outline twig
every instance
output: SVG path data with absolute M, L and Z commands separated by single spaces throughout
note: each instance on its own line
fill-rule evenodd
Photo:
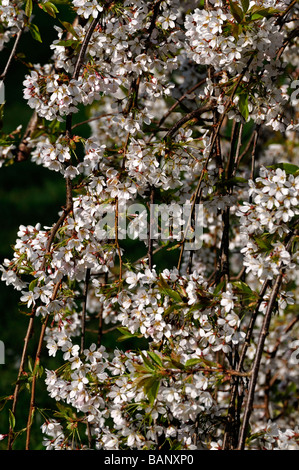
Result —
M 153 268 L 153 240 L 152 235 L 153 221 L 154 215 L 153 213 L 154 209 L 153 204 L 154 206 L 155 188 L 152 186 L 150 189 L 149 205 L 150 219 L 148 230 L 148 266 L 150 270 Z
M 88 290 L 89 283 L 90 279 L 90 275 L 91 271 L 89 267 L 86 270 L 84 286 L 83 297 L 82 317 L 81 318 L 81 337 L 80 350 L 80 354 L 83 354 L 85 342 L 86 321 L 87 304 Z
M 36 112 L 36 110 L 32 115 L 30 119 L 25 132 L 19 145 L 18 150 L 16 156 L 16 160 L 17 162 L 21 162 L 26 160 L 29 158 L 31 149 L 28 145 L 28 139 L 29 141 L 32 135 L 35 130 L 38 123 L 38 116 Z
M 282 25 L 284 19 L 288 14 L 293 7 L 294 7 L 297 2 L 297 0 L 293 0 L 290 5 L 286 8 L 286 10 L 281 13 L 278 18 L 275 24 Z
M 273 311 L 276 303 L 278 293 L 282 283 L 285 268 L 281 268 L 280 273 L 277 275 L 268 303 L 257 345 L 256 352 L 252 368 L 252 374 L 249 385 L 247 400 L 244 413 L 243 421 L 240 433 L 240 437 L 238 446 L 238 450 L 244 450 L 246 438 L 248 432 L 249 422 L 253 407 L 254 395 L 263 351 L 266 338 L 268 334 Z M 292 234 L 286 246 L 286 251 L 290 251 L 295 234 Z
M 237 444 L 238 435 L 239 430 L 237 426 L 236 419 L 236 401 L 239 385 L 239 381 L 238 377 L 232 381 L 231 388 L 231 398 L 228 410 L 227 418 L 227 422 L 224 435 L 223 444 L 223 449 L 234 448 Z M 263 300 L 270 283 L 267 279 L 263 285 L 260 292 L 258 301 L 254 311 L 251 317 L 247 330 L 244 343 L 242 349 L 236 368 L 236 372 L 241 372 L 243 368 L 243 365 L 253 332 L 254 326 L 259 312 L 260 306 Z
M 11 411 L 14 417 L 15 416 L 18 397 L 21 383 L 21 379 L 24 373 L 25 363 L 28 347 L 29 342 L 32 336 L 33 330 L 34 320 L 36 312 L 36 305 L 32 309 L 28 325 L 26 334 L 24 339 L 24 343 L 19 369 L 15 387 L 13 397 L 13 401 Z M 8 442 L 7 449 L 10 450 L 12 449 L 13 441 L 13 429 L 10 425 L 8 435 Z
M 32 376 L 31 392 L 30 405 L 27 424 L 26 439 L 26 450 L 29 450 L 30 441 L 31 429 L 35 407 L 35 401 L 36 379 L 38 374 L 37 369 L 39 365 L 43 342 L 46 329 L 50 314 L 48 313 L 42 325 L 39 341 L 36 354 Z M 58 291 L 61 284 L 61 280 L 55 285 L 51 299 L 53 302 L 57 297 Z
M 119 215 L 119 210 L 118 197 L 116 197 L 115 200 L 116 209 L 115 214 L 115 244 L 117 249 L 119 260 L 119 289 L 121 288 L 122 278 L 122 258 L 121 249 L 119 243 L 118 229 Z
M 192 87 L 189 89 L 179 98 L 176 101 L 169 109 L 165 114 L 160 120 L 158 124 L 158 128 L 160 128 L 167 118 L 179 105 L 188 95 L 192 93 L 206 82 L 207 78 L 208 77 L 205 77 Z M 213 75 L 215 76 L 219 75 L 223 72 L 218 72 Z
M 208 103 L 197 109 L 192 111 L 186 115 L 181 118 L 171 129 L 169 129 L 165 136 L 164 135 L 163 140 L 167 140 L 167 139 L 172 137 L 180 128 L 185 123 L 194 119 L 198 119 L 200 116 L 206 112 L 213 110 L 215 105 L 210 100 Z
M 191 219 L 197 202 L 204 173 L 207 169 L 211 156 L 214 150 L 214 146 L 228 110 L 232 104 L 237 90 L 242 80 L 252 61 L 254 56 L 252 55 L 248 61 L 242 72 L 239 76 L 237 80 L 231 93 L 230 99 L 227 102 L 224 108 L 224 110 L 217 123 L 214 127 L 212 135 L 210 141 L 210 150 L 200 176 L 193 198 L 190 215 L 187 224 L 185 233 L 183 239 L 181 243 L 181 247 L 179 259 L 178 264 L 178 270 L 180 269 L 186 238 L 186 234 L 190 225 Z M 165 139 L 168 137 L 172 137 L 175 132 L 181 127 L 182 123 L 188 122 L 191 118 L 190 116 L 196 117 L 196 113 L 202 113 L 208 110 L 212 110 L 213 108 L 212 104 L 208 103 L 207 105 L 200 108 L 196 110 L 184 117 L 175 124 L 168 132 L 164 138 Z
M 10 67 L 13 59 L 16 52 L 17 47 L 23 32 L 25 27 L 25 23 L 23 21 L 23 23 L 20 30 L 18 32 L 12 49 L 4 70 L 0 76 L 0 81 L 4 81 L 5 80 Z
M 117 114 L 113 113 L 108 113 L 104 114 L 101 114 L 103 115 L 93 117 L 80 122 L 72 125 L 71 129 L 73 130 L 74 129 L 80 126 L 87 124 L 96 120 L 99 120 L 103 118 L 108 117 L 114 116 Z

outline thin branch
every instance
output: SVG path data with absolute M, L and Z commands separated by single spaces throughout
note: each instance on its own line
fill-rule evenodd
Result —
M 24 339 L 24 343 L 19 369 L 14 391 L 13 397 L 13 401 L 11 409 L 12 415 L 15 416 L 17 403 L 21 384 L 21 380 L 24 373 L 25 366 L 25 362 L 27 355 L 28 346 L 33 332 L 34 320 L 36 312 L 36 306 L 34 306 L 31 312 L 26 334 Z M 13 427 L 9 426 L 8 438 L 8 442 L 7 449 L 12 451 L 12 446 L 14 441 L 13 436 Z
M 36 308 L 34 307 L 31 314 L 25 338 L 21 361 L 19 369 L 18 376 L 14 392 L 14 398 L 12 408 L 13 415 L 15 413 L 20 386 L 20 380 L 23 374 L 24 370 L 25 359 L 27 354 L 28 344 L 33 332 L 33 326 L 36 313 Z M 52 229 L 48 241 L 46 249 L 46 254 L 49 253 L 56 234 L 67 215 L 71 212 L 73 207 L 72 202 L 72 184 L 70 178 L 66 178 L 66 206 L 58 220 Z M 99 19 L 94 19 L 91 24 L 82 44 L 76 64 L 73 78 L 78 77 L 81 66 L 81 61 L 83 60 L 89 41 Z M 71 136 L 72 122 L 72 114 L 67 116 L 65 134 L 69 137 Z M 8 445 L 8 449 L 12 449 L 13 437 L 13 431 L 11 427 L 9 428 Z M 29 435 L 27 439 L 29 444 L 32 411 L 31 407 L 28 419 L 28 433 Z M 42 270 L 44 270 L 46 265 L 46 256 L 43 261 Z M 32 128 L 34 122 L 36 118 L 33 115 L 32 120 Z
M 115 242 L 118 254 L 119 260 L 119 288 L 121 287 L 122 279 L 122 258 L 121 249 L 119 243 L 118 229 L 119 221 L 119 210 L 118 197 L 116 197 L 115 200 L 116 207 L 115 216 Z
M 84 286 L 83 297 L 82 317 L 81 318 L 81 335 L 80 350 L 80 354 L 83 354 L 84 349 L 85 345 L 85 341 L 86 323 L 87 303 L 88 291 L 91 270 L 88 267 L 86 270 Z
M 160 128 L 165 121 L 169 116 L 179 105 L 182 101 L 188 97 L 188 95 L 192 93 L 206 82 L 207 78 L 208 77 L 205 77 L 196 84 L 189 89 L 178 99 L 176 101 L 169 109 L 165 114 L 160 120 L 158 124 L 158 128 Z M 223 72 L 218 72 L 214 74 L 215 77 L 221 74 Z
M 150 271 L 153 267 L 153 244 L 152 231 L 154 214 L 153 213 L 154 209 L 153 204 L 154 206 L 155 188 L 153 187 L 150 188 L 149 206 L 150 218 L 148 230 L 148 264 Z
M 286 48 L 291 42 L 294 39 L 299 36 L 299 26 L 297 26 L 294 30 L 289 33 L 283 44 L 278 51 L 276 57 L 276 59 L 280 59 L 281 55 L 282 55 Z
M 36 110 L 32 115 L 27 126 L 26 130 L 24 134 L 17 150 L 16 159 L 17 162 L 21 162 L 26 160 L 28 159 L 30 155 L 31 149 L 28 144 L 28 142 L 30 139 L 37 126 L 38 122 L 38 116 L 36 112 Z
M 0 81 L 5 81 L 7 74 L 12 63 L 12 61 L 15 55 L 18 44 L 23 33 L 25 27 L 25 23 L 23 21 L 23 23 L 20 30 L 18 32 L 16 36 L 14 44 L 4 70 L 0 76 Z
M 170 129 L 168 131 L 164 137 L 163 140 L 167 140 L 167 139 L 172 137 L 180 128 L 182 125 L 194 119 L 198 119 L 201 115 L 214 109 L 215 105 L 212 101 L 210 101 L 205 105 L 203 105 L 203 106 L 192 111 L 186 115 L 184 116 Z
M 239 386 L 239 381 L 238 376 L 232 380 L 230 396 L 231 395 L 230 403 L 228 408 L 227 419 L 224 436 L 223 443 L 223 449 L 235 448 L 237 441 L 239 429 L 237 428 L 236 417 L 236 402 Z M 248 348 L 249 348 L 254 327 L 259 312 L 260 306 L 264 299 L 265 295 L 270 283 L 269 280 L 266 280 L 263 285 L 260 292 L 258 301 L 254 311 L 250 319 L 242 349 L 236 368 L 237 373 L 243 371 L 243 365 L 246 355 Z
M 254 397 L 260 366 L 262 356 L 264 348 L 265 341 L 269 331 L 273 310 L 274 310 L 277 298 L 282 282 L 285 268 L 281 268 L 279 275 L 276 278 L 268 303 L 257 345 L 256 352 L 252 368 L 252 374 L 249 386 L 248 393 L 240 435 L 238 447 L 238 450 L 244 450 L 246 438 L 248 433 L 249 422 L 253 407 Z M 292 245 L 294 237 L 297 235 L 297 231 L 296 234 L 292 234 L 286 246 L 286 251 L 289 251 Z
M 117 115 L 114 113 L 108 113 L 104 114 L 101 114 L 103 115 L 93 117 L 80 122 L 73 125 L 72 126 L 71 128 L 72 130 L 78 127 L 83 125 L 88 124 L 91 122 L 102 119 L 102 118 L 114 116 Z
M 29 413 L 28 416 L 26 436 L 26 450 L 29 450 L 30 442 L 31 430 L 33 418 L 35 407 L 35 401 L 36 381 L 38 373 L 37 369 L 40 363 L 41 352 L 45 333 L 50 315 L 49 313 L 48 313 L 42 325 L 41 331 L 38 344 L 34 365 L 32 375 L 31 392 Z M 52 294 L 51 301 L 54 301 L 57 297 L 58 291 L 62 281 L 58 281 L 55 286 Z
M 284 20 L 288 14 L 291 10 L 298 2 L 297 0 L 293 0 L 289 6 L 288 5 L 287 9 L 280 14 L 276 22 L 277 25 L 282 25 L 284 21 Z

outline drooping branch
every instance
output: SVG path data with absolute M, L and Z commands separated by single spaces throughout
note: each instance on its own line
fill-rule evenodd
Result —
M 249 423 L 253 407 L 256 386 L 263 352 L 266 338 L 268 334 L 272 316 L 283 280 L 285 268 L 281 267 L 280 272 L 277 276 L 271 292 L 260 333 L 256 349 L 256 352 L 252 368 L 252 373 L 249 385 L 248 393 L 240 435 L 238 446 L 238 450 L 244 450 L 246 439 L 248 433 Z M 286 250 L 290 251 L 294 238 L 299 234 L 299 230 L 295 230 L 290 236 L 286 246 Z

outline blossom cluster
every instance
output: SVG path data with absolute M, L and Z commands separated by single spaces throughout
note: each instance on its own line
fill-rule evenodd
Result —
M 16 1 L 2 0 L 0 3 L 0 21 L 1 25 L 0 40 L 0 52 L 10 40 L 23 27 L 23 22 L 25 15 L 24 6 L 24 2 L 18 0 Z
M 292 263 L 292 258 L 285 245 L 281 240 L 289 233 L 292 226 L 292 221 L 295 221 L 299 213 L 299 177 L 292 174 L 286 174 L 286 171 L 280 168 L 274 169 L 262 167 L 260 170 L 260 175 L 256 180 L 249 183 L 250 187 L 249 192 L 252 198 L 252 202 L 245 202 L 239 209 L 239 214 L 241 217 L 241 231 L 244 236 L 245 247 L 241 250 L 245 256 L 244 262 L 247 272 L 251 272 L 261 280 L 272 279 L 279 271 L 282 265 L 286 267 L 290 270 L 295 267 Z
M 5 259 L 0 268 L 3 282 L 19 291 L 21 308 L 45 324 L 44 344 L 54 366 L 45 367 L 45 386 L 58 411 L 46 417 L 42 429 L 46 449 L 94 448 L 107 450 L 134 449 L 222 449 L 233 386 L 245 395 L 262 325 L 269 303 L 272 283 L 284 273 L 274 309 L 275 314 L 260 366 L 256 400 L 261 405 L 253 411 L 254 423 L 247 448 L 298 448 L 297 409 L 289 390 L 298 384 L 298 375 L 289 358 L 298 331 L 292 322 L 299 281 L 297 272 L 299 257 L 296 241 L 290 246 L 297 229 L 299 210 L 299 180 L 295 149 L 293 164 L 268 165 L 268 159 L 280 152 L 289 158 L 288 147 L 297 147 L 293 117 L 297 108 L 286 109 L 288 76 L 278 53 L 285 44 L 288 26 L 283 27 L 277 22 L 291 2 L 272 0 L 222 2 L 214 0 L 202 9 L 194 1 L 146 0 L 111 2 L 73 0 L 70 4 L 78 16 L 73 25 L 55 26 L 58 36 L 51 45 L 52 61 L 34 65 L 24 79 L 24 99 L 39 117 L 38 131 L 27 138 L 32 162 L 61 174 L 68 186 L 67 206 L 60 212 L 58 222 L 48 226 L 19 225 L 12 259 Z M 203 213 L 200 251 L 185 250 L 185 240 L 149 238 L 147 215 L 154 201 L 175 209 L 171 229 L 175 232 L 175 217 L 182 217 L 180 205 L 201 203 Z M 250 136 L 253 127 L 262 127 L 265 139 L 277 138 L 276 130 L 282 130 L 290 140 L 280 149 L 274 145 L 262 156 Z M 1 2 L 0 15 L 9 32 L 16 31 L 22 20 L 21 2 Z M 278 399 L 271 410 L 266 408 L 265 389 L 273 382 L 292 405 L 291 412 Z M 89 109 L 90 137 L 73 134 L 82 123 L 74 123 L 71 118 L 81 107 Z M 126 204 L 140 204 L 145 208 L 140 214 L 126 213 L 132 236 L 129 243 L 119 221 Z M 12 157 L 17 146 L 0 146 L 0 165 Z M 236 370 L 242 351 L 248 351 L 241 369 Z M 85 322 L 98 340 L 86 338 Z M 110 333 L 117 334 L 117 346 L 106 340 Z M 140 230 L 147 232 L 145 238 L 132 244 Z M 111 227 L 102 215 L 113 210 Z M 170 254 L 179 253 L 179 264 L 173 263 Z M 267 288 L 260 299 L 261 286 L 267 281 Z M 268 420 L 272 413 L 277 425 Z M 293 326 L 284 330 L 285 322 Z

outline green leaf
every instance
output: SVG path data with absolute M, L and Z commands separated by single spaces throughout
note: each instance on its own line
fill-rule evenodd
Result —
M 253 293 L 252 289 L 244 282 L 242 281 L 234 281 L 236 282 L 232 282 L 232 285 L 237 288 L 237 289 L 243 293 L 252 295 Z
M 200 363 L 202 363 L 202 359 L 200 358 L 193 358 L 188 360 L 187 360 L 185 364 L 185 368 L 187 368 L 187 369 L 192 367 Z
M 242 10 L 237 3 L 231 0 L 229 0 L 231 12 L 233 16 L 238 23 L 240 23 L 243 21 L 244 15 L 243 11 Z
M 245 11 L 245 14 L 248 10 L 250 2 L 249 0 L 241 0 L 242 5 L 244 13 Z
M 30 18 L 32 14 L 33 6 L 33 1 L 31 0 L 26 0 L 25 5 L 25 13 L 28 18 Z
M 32 373 L 33 370 L 32 359 L 29 355 L 28 360 L 28 368 L 31 373 Z
M 149 400 L 151 406 L 153 405 L 158 393 L 160 385 L 160 380 L 158 376 L 152 376 L 151 378 L 147 380 L 144 386 L 144 391 L 146 394 Z
M 145 367 L 151 371 L 155 371 L 156 369 L 155 365 L 152 363 L 150 361 L 142 352 L 141 355 L 142 356 Z
M 9 410 L 9 424 L 11 429 L 14 429 L 15 425 L 15 417 L 11 410 Z
M 66 40 L 62 40 L 57 42 L 57 45 L 67 47 L 65 48 L 70 48 L 76 49 L 79 43 L 76 39 L 70 39 Z
M 253 6 L 250 10 L 249 12 L 251 13 L 251 19 L 254 20 L 260 19 L 265 17 L 268 18 L 273 16 L 278 13 L 281 13 L 281 11 L 277 9 L 269 7 L 267 8 L 261 8 L 257 6 Z
M 254 237 L 254 240 L 255 242 L 258 246 L 262 252 L 268 252 L 272 250 L 273 248 L 272 244 L 271 243 L 267 238 L 263 237 Z
M 176 291 L 170 288 L 166 281 L 165 280 L 162 275 L 160 275 L 158 284 L 160 288 L 161 291 L 166 295 L 170 297 L 177 302 L 182 302 L 182 299 L 179 293 Z
M 42 41 L 39 29 L 37 25 L 31 23 L 31 24 L 28 25 L 30 32 L 34 40 L 35 39 L 37 41 L 42 43 Z
M 297 165 L 288 163 L 279 163 L 271 166 L 269 166 L 266 168 L 275 169 L 279 168 L 285 171 L 287 175 L 295 175 L 298 170 L 299 172 L 299 168 Z
M 216 295 L 225 288 L 226 282 L 225 280 L 224 280 L 220 282 L 216 287 L 213 293 L 215 295 Z
M 56 18 L 56 13 L 59 13 L 59 11 L 55 5 L 51 2 L 47 2 L 43 4 L 39 4 L 40 9 L 41 8 L 47 13 L 54 18 Z
M 34 279 L 29 285 L 29 291 L 33 291 L 35 287 L 36 287 L 38 283 L 38 279 Z
M 67 31 L 71 34 L 76 38 L 79 39 L 79 37 L 74 28 L 72 24 L 68 22 L 64 21 L 60 21 L 61 23 Z
M 241 114 L 245 120 L 246 122 L 247 120 L 249 115 L 248 100 L 248 94 L 242 93 L 239 97 L 239 109 Z
M 163 367 L 163 363 L 161 359 L 157 354 L 152 351 L 148 351 L 147 353 L 148 355 L 152 360 L 154 362 L 160 367 Z
M 121 336 L 117 338 L 117 341 L 120 342 L 132 339 L 133 338 L 142 338 L 142 335 L 137 333 L 131 333 L 128 329 L 123 327 L 120 327 L 116 329 L 121 333 Z

